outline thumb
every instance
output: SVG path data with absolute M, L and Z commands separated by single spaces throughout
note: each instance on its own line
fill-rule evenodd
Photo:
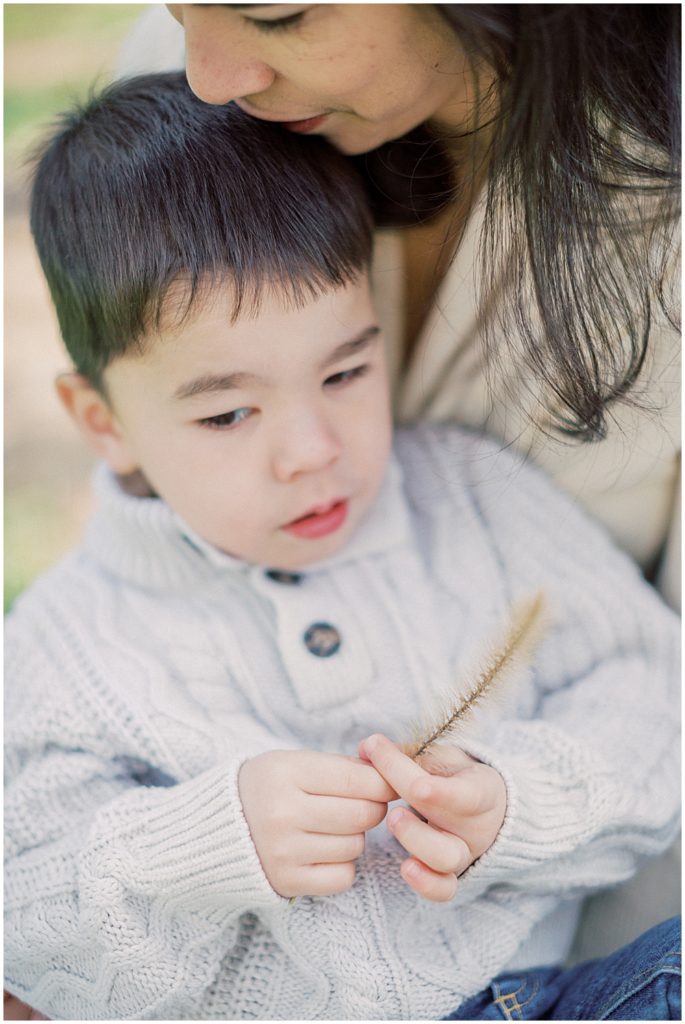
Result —
M 476 762 L 461 749 L 446 743 L 432 745 L 428 751 L 417 759 L 417 763 L 430 774 L 436 776 L 450 777 L 462 770 L 473 766 Z

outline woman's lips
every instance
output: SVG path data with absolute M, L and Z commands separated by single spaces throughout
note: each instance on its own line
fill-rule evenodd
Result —
M 242 98 L 234 101 L 242 110 L 250 116 L 257 119 L 280 125 L 291 131 L 302 133 L 306 133 L 314 130 L 322 124 L 330 114 L 324 113 L 306 118 L 294 119 L 288 119 L 277 115 L 264 113 L 254 108 Z
M 312 131 L 319 127 L 327 118 L 328 114 L 323 114 L 317 116 L 297 121 L 285 121 L 281 123 L 287 130 L 298 133 L 307 133 Z
M 303 539 L 317 539 L 334 532 L 342 526 L 347 517 L 349 501 L 344 499 L 334 503 L 319 511 L 315 510 L 311 513 L 293 521 L 283 527 L 285 531 Z

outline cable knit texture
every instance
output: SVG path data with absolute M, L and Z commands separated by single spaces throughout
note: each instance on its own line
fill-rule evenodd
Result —
M 438 1019 L 508 966 L 560 960 L 568 949 L 579 899 L 589 891 L 629 877 L 644 858 L 666 849 L 678 830 L 678 622 L 604 534 L 535 470 L 485 438 L 449 426 L 400 432 L 381 497 L 346 548 L 289 585 L 204 544 L 160 500 L 126 497 L 103 468 L 97 475 L 98 508 L 82 546 L 32 587 L 16 605 L 6 628 L 6 985 L 53 1019 Z M 509 793 L 506 819 L 494 846 L 463 876 L 454 902 L 433 905 L 414 895 L 399 878 L 402 850 L 382 825 L 370 833 L 352 890 L 335 897 L 299 899 L 293 906 L 270 890 L 241 809 L 236 778 L 244 760 L 268 749 L 306 748 L 354 753 L 358 740 L 376 730 L 400 740 L 436 689 L 451 685 L 501 630 L 513 600 L 541 588 L 547 593 L 555 620 L 526 679 L 522 676 L 509 703 L 491 709 L 467 749 L 502 772 Z M 343 642 L 335 656 L 312 655 L 302 639 L 309 624 L 324 621 L 336 627 Z

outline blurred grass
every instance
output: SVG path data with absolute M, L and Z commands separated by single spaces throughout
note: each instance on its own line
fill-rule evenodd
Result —
M 70 449 L 64 437 L 60 410 L 47 414 L 54 367 L 62 365 L 61 344 L 32 249 L 27 227 L 25 158 L 60 110 L 86 97 L 93 84 L 104 85 L 109 81 L 122 43 L 147 4 L 37 4 L 3 4 L 4 47 L 5 234 L 5 395 L 4 604 L 6 610 L 19 593 L 75 543 L 85 520 L 90 459 L 76 436 Z M 69 469 L 65 455 L 77 464 Z
M 8 611 L 17 597 L 33 579 L 54 563 L 63 552 L 65 547 L 76 543 L 78 531 L 72 526 L 74 510 L 62 495 L 56 495 L 48 488 L 37 483 L 6 495 L 4 505 L 5 546 L 4 559 L 4 612 Z
M 5 164 L 10 173 L 21 163 L 26 151 L 59 111 L 85 96 L 96 79 L 102 83 L 111 77 L 111 66 L 121 42 L 146 5 L 136 4 L 28 4 L 5 4 L 3 8 L 5 57 L 4 120 Z
M 5 43 L 20 40 L 33 40 L 65 34 L 97 32 L 131 24 L 132 16 L 139 14 L 144 5 L 136 4 L 21 4 L 4 4 L 5 20 Z

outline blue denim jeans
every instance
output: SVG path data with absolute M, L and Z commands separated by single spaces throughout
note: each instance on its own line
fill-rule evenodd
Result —
M 516 974 L 500 974 L 488 988 L 468 1000 L 445 1020 L 681 1020 L 681 918 L 676 917 L 656 926 L 629 945 L 606 958 L 587 962 L 568 969 L 543 967 Z

